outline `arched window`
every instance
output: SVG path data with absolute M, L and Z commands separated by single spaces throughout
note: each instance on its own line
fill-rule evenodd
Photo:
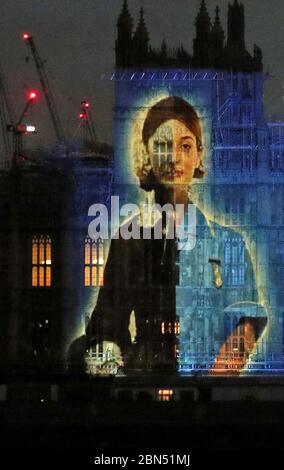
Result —
M 86 237 L 85 240 L 84 263 L 84 285 L 87 287 L 91 287 L 102 286 L 104 283 L 104 275 L 103 277 L 104 269 L 104 249 L 103 240 L 100 239 L 96 241 L 91 239 L 90 237 Z
M 245 281 L 245 246 L 243 240 L 236 236 L 227 239 L 225 243 L 225 257 L 225 281 L 228 286 L 243 286 Z
M 32 242 L 32 287 L 51 287 L 52 277 L 52 244 L 51 239 L 49 235 L 37 235 L 33 237 Z
M 225 329 L 226 337 L 226 347 L 227 359 L 235 359 L 242 358 L 245 352 L 245 344 L 246 340 L 245 335 L 245 325 L 244 321 L 241 321 L 242 313 L 235 312 L 235 314 L 231 313 L 232 314 L 226 314 L 224 319 L 225 323 L 224 325 Z

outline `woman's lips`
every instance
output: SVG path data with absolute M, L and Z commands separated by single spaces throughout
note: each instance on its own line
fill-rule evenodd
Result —
M 176 177 L 180 177 L 183 176 L 184 172 L 181 170 L 175 170 L 174 173 L 175 178 Z

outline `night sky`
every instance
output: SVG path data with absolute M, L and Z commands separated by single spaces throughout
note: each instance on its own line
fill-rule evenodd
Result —
M 34 87 L 40 89 L 33 60 L 27 62 L 25 58 L 31 53 L 21 39 L 22 32 L 27 31 L 32 34 L 42 56 L 45 60 L 51 84 L 65 128 L 70 137 L 75 136 L 78 124 L 77 117 L 81 100 L 85 98 L 91 101 L 96 128 L 100 140 L 112 143 L 112 131 L 113 83 L 101 80 L 101 73 L 113 71 L 114 65 L 114 46 L 116 34 L 116 20 L 121 10 L 122 0 L 2 0 L 0 6 L 1 27 L 0 36 L 0 60 L 9 88 L 17 116 L 22 112 L 27 88 Z M 284 9 L 283 0 L 244 0 L 246 19 L 246 39 L 247 49 L 252 52 L 253 44 L 257 43 L 263 50 L 265 71 L 269 71 L 272 77 L 266 84 L 265 93 L 266 116 L 278 115 L 279 119 L 284 120 L 284 63 Z M 200 0 L 128 0 L 129 8 L 136 26 L 139 10 L 142 5 L 145 9 L 145 19 L 150 34 L 151 44 L 158 47 L 164 38 L 170 47 L 179 46 L 181 42 L 190 53 L 194 34 L 194 20 L 199 8 Z M 39 131 L 36 136 L 29 137 L 28 146 L 38 146 L 47 144 L 55 140 L 43 96 L 29 114 L 29 121 L 37 125 Z M 213 17 L 216 4 L 220 6 L 222 23 L 226 33 L 227 0 L 207 0 L 208 11 Z

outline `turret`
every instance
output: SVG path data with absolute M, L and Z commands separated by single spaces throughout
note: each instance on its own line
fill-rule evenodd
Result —
M 133 40 L 133 60 L 135 65 L 140 66 L 146 65 L 148 57 L 149 47 L 149 34 L 145 24 L 143 7 L 142 9 L 141 7 L 139 20 L 138 24 Z
M 193 62 L 195 67 L 206 68 L 210 67 L 210 47 L 209 49 L 211 30 L 211 21 L 207 9 L 206 5 L 205 0 L 202 0 L 200 6 L 199 12 L 196 18 L 195 24 L 196 30 L 196 36 L 193 43 Z
M 228 5 L 228 21 L 227 42 L 228 46 L 234 45 L 238 45 L 239 48 L 245 48 L 245 23 L 244 8 L 243 4 L 239 3 L 238 0 L 234 0 L 234 3 Z
M 211 62 L 212 66 L 217 68 L 221 66 L 222 64 L 222 56 L 224 45 L 224 40 L 225 36 L 224 31 L 221 25 L 219 15 L 219 8 L 217 5 L 216 10 L 214 24 L 213 24 L 211 32 Z
M 128 9 L 127 0 L 124 0 L 122 10 L 118 19 L 117 24 L 117 37 L 115 46 L 116 58 L 116 67 L 128 67 L 132 65 L 132 35 L 133 21 L 130 14 Z

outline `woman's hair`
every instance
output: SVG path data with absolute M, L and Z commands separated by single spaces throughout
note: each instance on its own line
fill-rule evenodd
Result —
M 162 99 L 152 107 L 149 110 L 145 120 L 142 132 L 142 137 L 143 143 L 148 153 L 148 144 L 149 140 L 153 135 L 159 126 L 169 120 L 175 119 L 181 122 L 193 133 L 196 138 L 197 146 L 197 150 L 201 151 L 203 147 L 202 144 L 202 137 L 200 120 L 194 108 L 190 104 L 180 97 L 173 96 Z M 143 177 L 143 169 L 139 169 L 137 174 L 140 179 L 141 187 L 149 191 L 158 183 L 154 182 L 155 178 L 151 168 L 147 175 Z M 201 164 L 200 168 L 195 169 L 194 178 L 202 178 L 205 174 Z
M 195 136 L 197 140 L 197 146 L 198 150 L 202 149 L 201 129 L 200 120 L 196 112 L 192 106 L 180 97 L 172 96 L 161 100 L 154 105 L 149 111 L 145 120 L 142 132 L 142 140 L 147 150 L 148 142 L 159 126 L 169 120 L 174 119 L 181 121 Z

